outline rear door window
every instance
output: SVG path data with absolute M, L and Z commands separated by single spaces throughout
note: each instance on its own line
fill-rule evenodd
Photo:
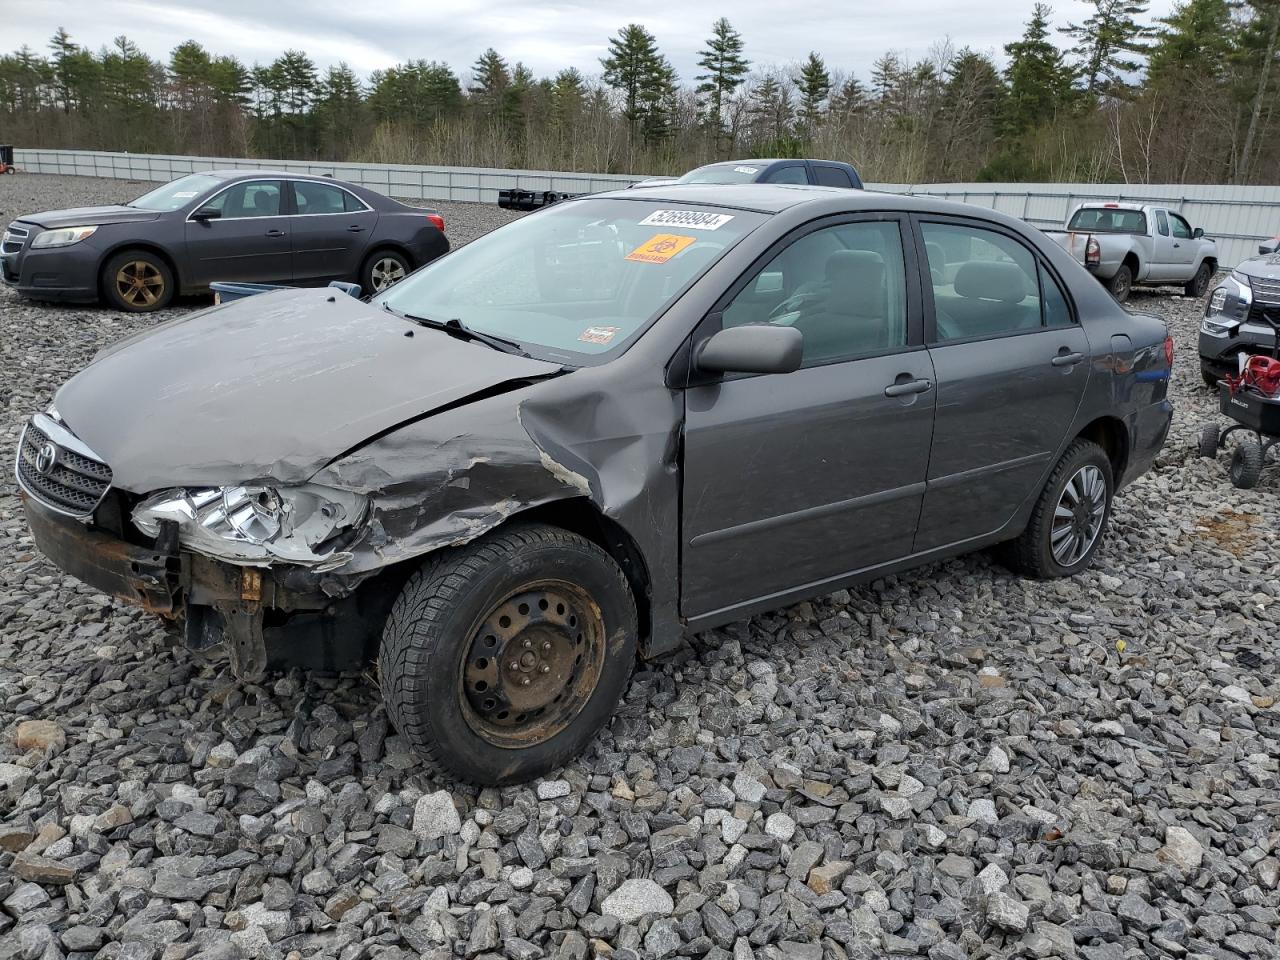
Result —
M 292 181 L 297 215 L 316 215 L 342 213 L 347 210 L 346 202 L 347 192 L 336 186 L 308 181 Z
M 808 178 L 805 168 L 801 165 L 796 164 L 786 166 L 773 170 L 764 177 L 761 182 L 780 184 L 808 184 Z
M 844 188 L 852 188 L 853 184 L 846 171 L 841 168 L 815 164 L 814 168 L 816 180 L 819 185 Z
M 967 225 L 936 223 L 921 223 L 934 297 L 936 331 L 934 339 L 938 342 L 983 338 L 1040 329 L 1043 325 L 1039 270 L 1036 258 L 1026 246 L 1003 233 Z

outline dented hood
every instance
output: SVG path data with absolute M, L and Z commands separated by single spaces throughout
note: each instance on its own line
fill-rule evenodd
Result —
M 414 324 L 328 288 L 261 294 L 164 324 L 103 352 L 58 392 L 54 404 L 69 428 L 112 467 L 115 485 L 138 494 L 169 486 L 192 486 L 269 479 L 290 483 L 303 482 L 332 459 L 407 421 L 560 371 L 556 364 L 507 354 Z

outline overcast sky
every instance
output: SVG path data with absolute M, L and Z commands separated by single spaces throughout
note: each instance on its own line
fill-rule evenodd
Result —
M 865 0 L 803 4 L 788 0 L 737 0 L 731 3 L 686 0 L 640 4 L 601 0 L 381 0 L 372 3 L 333 0 L 0 0 L 3 46 L 11 51 L 25 43 L 44 53 L 54 29 L 65 25 L 75 41 L 96 50 L 123 32 L 152 56 L 167 60 L 169 50 L 186 39 L 197 39 L 213 52 L 234 54 L 248 65 L 271 60 L 287 47 L 304 50 L 321 69 L 344 60 L 362 76 L 407 59 L 443 60 L 464 76 L 478 54 L 491 45 L 511 62 L 522 61 L 541 77 L 572 65 L 589 76 L 598 74 L 608 38 L 630 21 L 645 24 L 686 82 L 696 73 L 697 53 L 717 16 L 726 15 L 744 38 L 748 58 L 755 64 L 789 64 L 817 49 L 831 67 L 866 78 L 873 60 L 890 49 L 914 59 L 925 56 L 933 43 L 944 38 L 1003 59 L 1003 45 L 1017 38 L 1032 7 L 1031 0 Z M 1056 24 L 1084 20 L 1093 4 L 1063 1 L 1054 4 Z M 1168 14 L 1175 0 L 1151 0 L 1151 16 Z

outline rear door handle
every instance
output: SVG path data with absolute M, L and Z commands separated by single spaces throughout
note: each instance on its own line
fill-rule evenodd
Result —
M 272 229 L 267 231 L 265 235 L 268 237 L 282 237 L 286 236 L 285 232 L 277 229 Z
M 1065 367 L 1077 365 L 1084 360 L 1084 354 L 1080 352 L 1071 352 L 1073 353 L 1060 354 L 1052 359 L 1051 364 L 1056 367 Z
M 924 393 L 932 388 L 932 382 L 927 379 L 917 379 L 904 382 L 891 384 L 885 388 L 884 395 L 891 398 Z
M 363 231 L 365 228 L 361 226 L 357 225 L 352 225 L 347 227 L 348 232 L 358 233 Z

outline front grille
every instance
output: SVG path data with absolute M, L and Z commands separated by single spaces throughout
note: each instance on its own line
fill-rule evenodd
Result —
M 20 252 L 30 233 L 29 229 L 11 223 L 0 238 L 0 253 L 9 254 Z
M 1254 301 L 1273 306 L 1280 306 L 1280 280 L 1255 278 L 1250 278 Z
M 53 430 L 46 430 L 33 419 L 24 430 L 19 446 L 17 461 L 17 479 L 26 492 L 55 510 L 84 519 L 90 517 L 111 485 L 112 473 L 107 464 L 71 449 L 51 434 Z M 48 463 L 50 450 L 53 454 L 52 463 Z

